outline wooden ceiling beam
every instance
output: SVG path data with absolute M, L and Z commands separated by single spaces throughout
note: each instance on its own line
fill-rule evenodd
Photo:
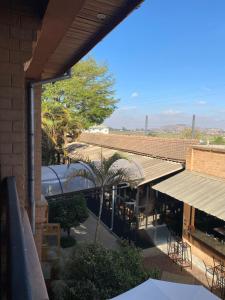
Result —
M 110 32 L 129 15 L 137 6 L 141 4 L 144 0 L 128 0 L 124 6 L 119 8 L 117 12 L 114 16 L 111 17 L 111 21 L 108 23 L 104 25 L 92 35 L 91 39 L 90 39 L 79 49 L 80 50 L 75 52 L 71 58 L 66 62 L 61 70 L 59 70 L 59 73 L 64 73 L 67 69 L 75 64 L 84 56 L 97 44 Z
M 26 74 L 26 78 L 34 80 L 39 80 L 46 64 L 64 36 L 82 7 L 84 6 L 85 0 L 49 0 L 49 2 L 44 16 L 41 29 L 38 35 L 38 39 L 35 46 L 31 60 L 26 64 L 25 68 Z

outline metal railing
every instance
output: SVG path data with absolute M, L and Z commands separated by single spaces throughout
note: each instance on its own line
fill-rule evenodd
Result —
M 38 299 L 43 300 L 47 300 L 48 296 L 39 260 L 27 212 L 25 209 L 21 208 L 17 191 L 15 177 L 8 177 L 6 180 L 6 195 L 5 193 L 7 208 L 6 206 L 7 214 L 6 220 L 7 226 L 7 280 L 7 299 L 14 300 L 34 300 Z
M 16 181 L 14 177 L 9 177 L 6 179 L 7 203 L 8 243 L 8 293 L 9 299 L 16 300 L 28 300 L 32 299 L 30 279 L 28 275 L 28 267 L 26 257 L 26 253 L 24 236 L 22 220 L 18 195 L 16 185 Z

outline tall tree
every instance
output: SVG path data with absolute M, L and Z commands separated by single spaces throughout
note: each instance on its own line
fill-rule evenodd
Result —
M 97 241 L 100 222 L 101 220 L 102 210 L 105 190 L 126 182 L 131 184 L 131 179 L 130 172 L 124 168 L 116 167 L 116 163 L 121 159 L 126 159 L 118 153 L 114 153 L 111 157 L 107 158 L 102 157 L 100 162 L 94 162 L 88 159 L 80 158 L 76 160 L 83 163 L 88 167 L 86 169 L 78 170 L 73 171 L 70 176 L 71 178 L 76 177 L 82 177 L 89 180 L 93 183 L 95 187 L 100 189 L 100 199 L 99 212 L 95 235 L 95 242 Z
M 67 80 L 57 82 L 53 84 L 48 84 L 44 86 L 42 96 L 42 125 L 43 129 L 54 143 L 59 152 L 64 153 L 63 149 L 67 141 L 68 136 L 73 140 L 81 130 L 87 128 L 92 125 L 101 124 L 106 118 L 110 116 L 115 109 L 117 101 L 114 90 L 113 91 L 114 80 L 112 76 L 109 72 L 107 66 L 99 64 L 91 57 L 76 64 L 72 69 L 71 78 Z

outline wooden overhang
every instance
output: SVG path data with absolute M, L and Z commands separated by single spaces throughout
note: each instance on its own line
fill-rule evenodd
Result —
M 25 64 L 26 78 L 34 80 L 47 79 L 64 73 L 84 56 L 131 12 L 144 0 L 75 0 L 49 0 L 42 22 L 41 30 L 38 34 L 38 38 L 33 50 L 33 54 L 31 60 Z

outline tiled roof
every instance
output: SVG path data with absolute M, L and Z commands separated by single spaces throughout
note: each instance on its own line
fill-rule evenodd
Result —
M 140 179 L 139 185 L 147 183 L 170 174 L 173 174 L 183 169 L 183 165 L 180 163 L 165 160 L 146 156 L 129 153 L 122 151 L 118 151 L 118 152 L 129 161 L 124 161 L 123 163 L 121 159 L 119 162 L 119 166 L 128 168 L 128 169 L 132 170 L 132 178 L 135 180 Z M 96 146 L 78 143 L 72 143 L 67 149 L 70 158 L 78 158 L 82 157 L 87 158 L 93 161 L 97 161 L 101 159 L 101 156 L 108 158 L 114 154 L 117 150 Z
M 155 157 L 167 159 L 177 161 L 186 161 L 186 156 L 187 150 L 193 145 L 198 144 L 198 140 L 184 139 L 174 139 L 162 138 L 143 136 L 133 136 L 127 135 L 109 134 L 105 135 L 101 134 L 82 133 L 80 137 L 79 136 L 79 141 L 93 145 L 102 146 L 106 148 L 110 148 L 128 152 L 150 156 Z

